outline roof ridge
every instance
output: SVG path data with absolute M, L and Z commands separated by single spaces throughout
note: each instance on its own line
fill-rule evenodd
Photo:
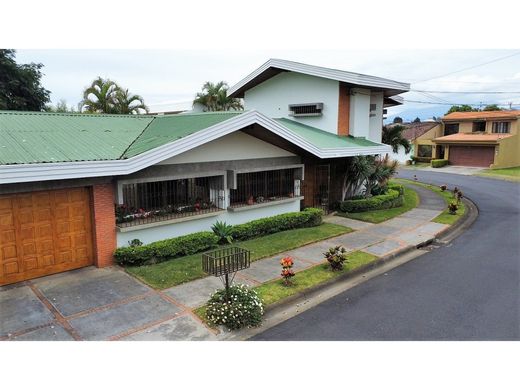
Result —
M 142 114 L 119 114 L 97 113 L 92 113 L 70 112 L 56 112 L 34 111 L 5 110 L 0 110 L 0 115 L 19 115 L 52 116 L 71 116 L 94 117 L 114 117 L 137 118 L 146 118 L 155 117 L 158 115 Z

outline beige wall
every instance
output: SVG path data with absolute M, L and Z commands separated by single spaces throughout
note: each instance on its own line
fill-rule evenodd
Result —
M 519 120 L 490 120 L 486 122 L 486 128 L 485 133 L 492 133 L 492 122 L 511 122 L 510 129 L 510 134 L 518 134 Z M 472 133 L 473 129 L 473 122 L 478 120 L 471 120 L 467 121 L 451 121 L 445 123 L 459 123 L 459 133 Z M 444 134 L 444 124 L 443 124 L 440 132 L 439 137 Z
M 432 157 L 436 156 L 435 155 L 435 146 L 432 139 L 442 136 L 443 132 L 443 128 L 441 124 L 440 124 L 429 130 L 429 131 L 418 137 L 413 141 L 414 147 L 414 156 L 418 157 L 418 149 L 419 145 L 433 145 L 432 152 Z
M 496 154 L 494 164 L 492 164 L 491 168 L 502 168 L 515 167 L 520 166 L 520 136 L 517 134 L 510 137 L 499 140 L 498 153 Z

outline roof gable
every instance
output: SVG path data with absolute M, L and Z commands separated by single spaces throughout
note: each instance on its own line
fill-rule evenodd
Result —
M 344 82 L 351 85 L 363 87 L 372 87 L 385 90 L 385 96 L 391 96 L 408 91 L 411 88 L 409 84 L 383 78 L 340 70 L 316 66 L 290 61 L 279 59 L 270 59 L 265 63 L 229 89 L 227 94 L 231 97 L 244 97 L 245 91 L 282 72 L 289 71 Z

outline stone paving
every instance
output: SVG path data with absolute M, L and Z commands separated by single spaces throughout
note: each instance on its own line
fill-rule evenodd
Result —
M 118 267 L 100 269 L 88 267 L 82 269 L 45 277 L 0 288 L 0 340 L 213 340 L 217 338 L 214 330 L 208 328 L 194 315 L 192 310 L 204 304 L 214 291 L 222 287 L 221 281 L 214 277 L 208 277 L 160 291 L 152 289 L 127 274 Z M 430 221 L 445 208 L 444 200 L 434 193 L 422 187 L 414 186 L 420 197 L 420 203 L 418 207 L 393 219 L 377 225 L 336 216 L 325 217 L 327 222 L 350 227 L 357 231 L 302 247 L 252 263 L 251 268 L 237 273 L 234 283 L 243 283 L 252 286 L 280 277 L 280 258 L 285 255 L 294 257 L 296 272 L 324 262 L 323 254 L 328 248 L 338 245 L 344 246 L 348 251 L 362 250 L 380 257 L 388 255 L 423 242 L 448 227 Z

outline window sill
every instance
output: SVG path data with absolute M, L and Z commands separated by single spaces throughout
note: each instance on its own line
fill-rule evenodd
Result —
M 184 217 L 165 220 L 124 227 L 117 226 L 117 231 L 122 233 L 146 229 L 149 228 L 162 226 L 180 223 L 195 220 L 207 218 L 219 215 L 226 212 L 225 210 L 221 210 L 212 212 L 193 215 L 188 216 Z
M 240 212 L 249 210 L 254 209 L 266 207 L 298 201 L 305 199 L 303 196 L 297 196 L 295 197 L 282 199 L 273 201 L 269 201 L 260 203 L 256 203 L 252 205 L 229 206 L 227 210 L 231 212 Z

